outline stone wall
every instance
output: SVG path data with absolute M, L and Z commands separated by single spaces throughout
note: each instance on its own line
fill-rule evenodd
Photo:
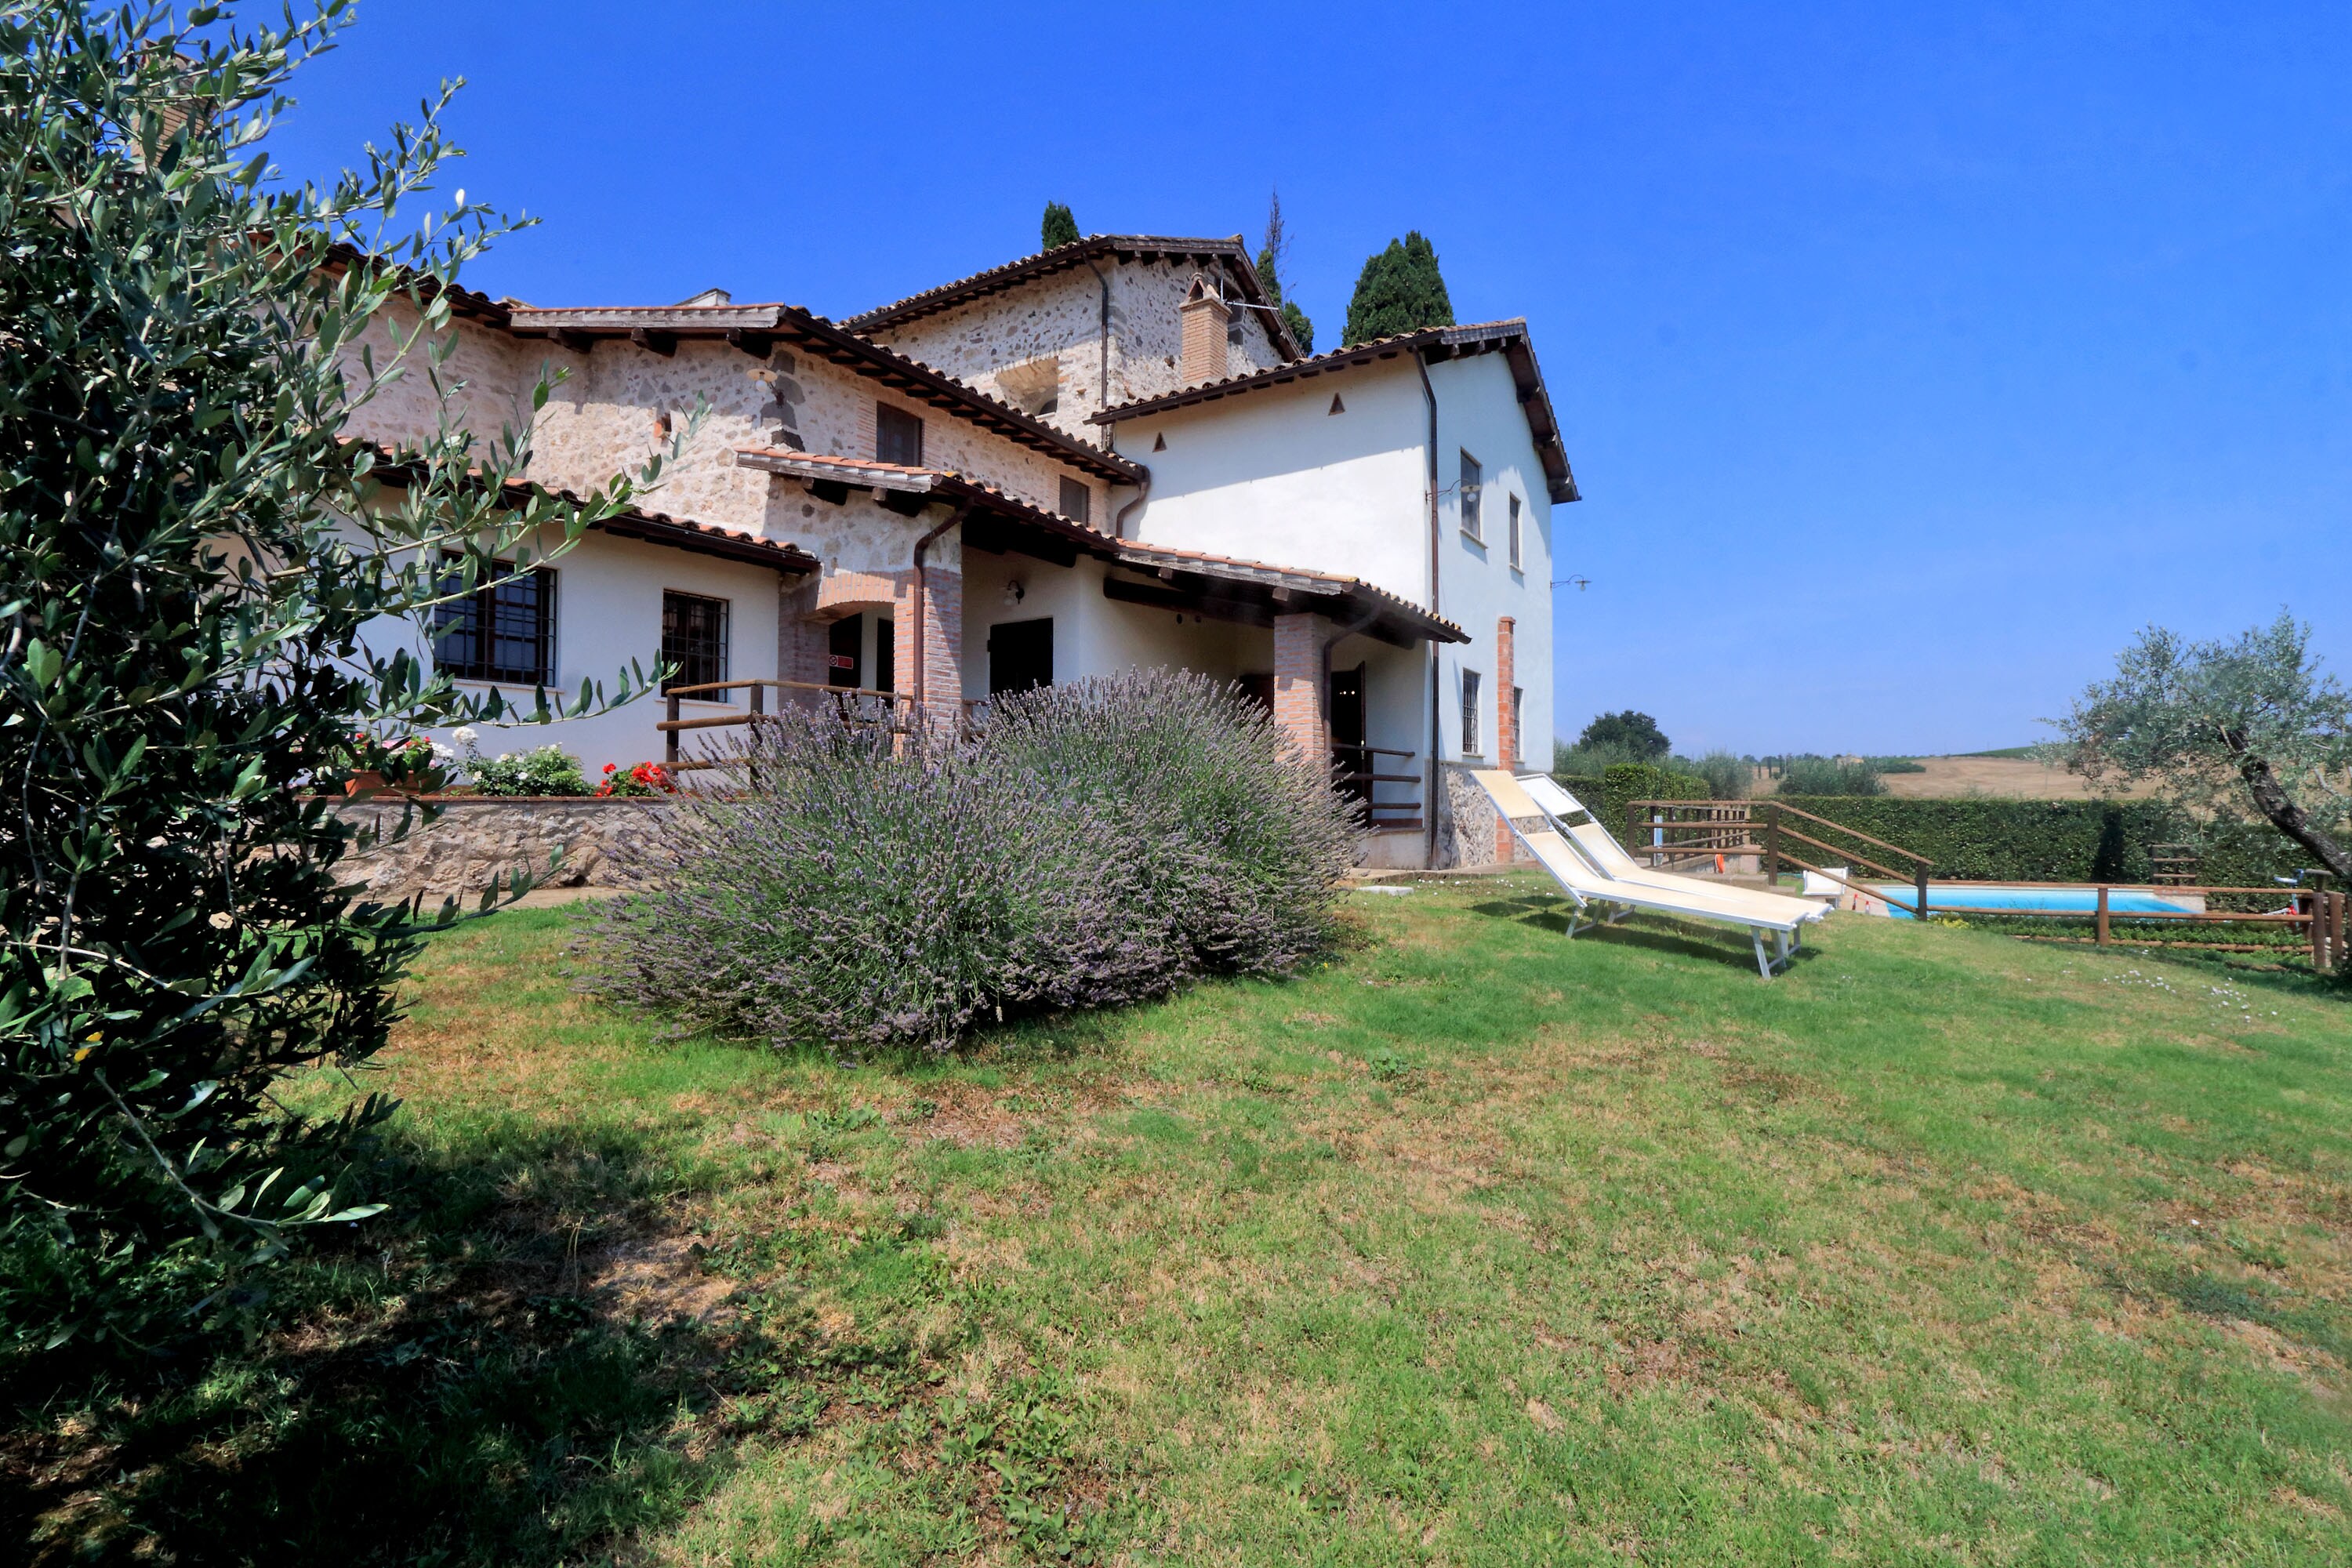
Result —
M 1040 279 L 932 316 L 876 331 L 875 340 L 1000 395 L 1007 394 L 999 374 L 1051 356 L 1059 363 L 1058 405 L 1044 421 L 1097 445 L 1103 434 L 1086 418 L 1106 405 L 1168 393 L 1184 384 L 1179 369 L 1181 342 L 1180 309 L 1195 269 L 1191 263 L 1097 261 L 1112 277 L 1108 389 L 1102 387 L 1101 289 L 1094 272 L 1082 268 Z M 1240 342 L 1227 345 L 1223 374 L 1244 374 L 1281 363 L 1264 310 L 1241 310 Z
M 1533 857 L 1508 829 L 1484 790 L 1469 775 L 1472 766 L 1456 763 L 1441 763 L 1436 844 L 1431 868 L 1465 868 L 1501 863 L 1500 847 L 1507 841 L 1514 864 L 1536 864 Z
M 743 447 L 784 447 L 820 456 L 874 458 L 877 398 L 923 420 L 924 466 L 955 471 L 1048 510 L 1059 510 L 1061 479 L 1078 478 L 1090 488 L 1097 517 L 1109 498 L 1104 481 L 929 405 L 878 389 L 874 382 L 824 362 L 779 349 L 764 362 L 719 341 L 688 339 L 667 357 L 623 342 L 603 341 L 586 355 L 551 348 L 550 358 L 568 363 L 572 374 L 551 395 L 535 427 L 532 476 L 546 483 L 584 489 L 640 466 L 683 427 L 700 400 L 704 416 L 684 452 L 640 503 L 646 509 L 808 545 L 793 524 L 805 493 L 800 482 L 735 465 L 734 452 Z
M 548 886 L 629 887 L 629 875 L 614 854 L 616 847 L 674 808 L 668 800 L 562 797 L 449 797 L 437 800 L 443 815 L 428 826 L 413 815 L 406 837 L 348 857 L 340 864 L 341 880 L 384 901 L 422 892 L 436 897 L 478 893 L 498 877 L 526 868 Z M 396 800 L 336 804 L 331 809 L 339 818 L 358 827 L 395 834 L 407 809 Z
M 415 331 L 418 313 L 403 300 L 395 300 L 362 330 L 358 342 L 343 352 L 340 363 L 348 387 L 358 403 L 347 428 L 353 437 L 387 444 L 422 443 L 434 438 L 440 422 L 441 400 L 433 384 L 433 340 L 418 339 L 404 357 L 398 356 L 394 331 L 404 339 Z M 539 343 L 524 345 L 504 332 L 459 317 L 438 338 L 449 355 L 438 368 L 444 385 L 449 388 L 453 416 L 481 436 L 494 437 L 503 428 L 522 428 L 530 419 L 530 395 L 540 367 Z

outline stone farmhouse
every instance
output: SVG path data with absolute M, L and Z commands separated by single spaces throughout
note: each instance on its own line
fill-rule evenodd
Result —
M 530 428 L 532 480 L 580 491 L 638 464 L 703 413 L 646 509 L 611 520 L 550 567 L 512 574 L 444 614 L 425 651 L 464 681 L 509 689 L 607 679 L 632 658 L 676 666 L 672 687 L 771 680 L 901 694 L 928 707 L 1145 665 L 1178 665 L 1236 682 L 1268 706 L 1291 741 L 1366 805 L 1372 864 L 1483 863 L 1508 851 L 1508 837 L 1452 773 L 1550 755 L 1553 508 L 1578 494 L 1524 321 L 1431 329 L 1307 357 L 1289 337 L 1240 240 L 1096 235 L 835 322 L 788 303 L 740 304 L 717 289 L 677 305 L 545 308 L 456 291 L 445 381 L 473 429 Z M 691 721 L 741 719 L 753 693 L 742 688 L 635 703 L 554 732 L 593 770 L 665 755 L 667 709 Z M 362 405 L 353 434 L 387 442 L 431 437 L 438 409 L 425 377 L 411 373 Z M 531 389 L 554 372 L 562 376 L 534 414 Z

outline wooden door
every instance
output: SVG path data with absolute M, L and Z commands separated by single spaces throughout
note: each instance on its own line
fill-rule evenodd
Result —
M 1021 622 L 999 624 L 991 629 L 988 646 L 990 659 L 990 691 L 992 696 L 1051 685 L 1054 679 L 1053 624 L 1051 616 Z

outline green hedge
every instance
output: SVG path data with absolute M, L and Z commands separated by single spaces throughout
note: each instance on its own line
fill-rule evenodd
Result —
M 1635 800 L 1658 799 L 1706 801 L 1713 797 L 1706 781 L 1697 775 L 1646 763 L 1614 763 L 1605 770 L 1600 797 L 1600 821 L 1622 843 L 1626 836 L 1628 805 Z M 1580 799 L 1591 808 L 1594 797 L 1576 790 Z
M 2153 801 L 1945 799 L 1880 796 L 1805 796 L 1786 798 L 1783 803 L 1930 858 L 1937 879 L 2082 882 L 2147 882 L 2150 873 L 2149 847 L 2168 843 L 2191 843 L 2200 851 L 2196 880 L 2206 885 L 2260 886 L 2298 868 L 2305 858 L 2293 843 L 2268 827 L 2211 828 L 2200 836 L 2176 810 Z M 1832 842 L 1844 842 L 1840 837 L 1792 822 L 1790 826 Z M 1792 846 L 1805 859 L 1822 862 L 1809 846 Z M 1873 855 L 1885 864 L 1905 864 L 1883 854 Z

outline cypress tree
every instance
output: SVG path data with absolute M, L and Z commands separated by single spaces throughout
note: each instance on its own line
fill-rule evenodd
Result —
M 1049 250 L 1077 242 L 1081 237 L 1071 209 L 1066 204 L 1048 201 L 1045 208 L 1041 227 L 1041 248 Z
M 1313 328 L 1312 321 L 1296 303 L 1286 300 L 1281 275 L 1286 266 L 1289 242 L 1282 216 L 1277 191 L 1271 195 L 1265 239 L 1255 263 L 1270 301 L 1303 353 L 1313 353 Z
M 1392 239 L 1385 250 L 1367 258 L 1349 306 L 1344 336 L 1348 345 L 1428 327 L 1454 325 L 1455 318 L 1433 247 L 1419 231 L 1410 231 L 1402 241 Z

